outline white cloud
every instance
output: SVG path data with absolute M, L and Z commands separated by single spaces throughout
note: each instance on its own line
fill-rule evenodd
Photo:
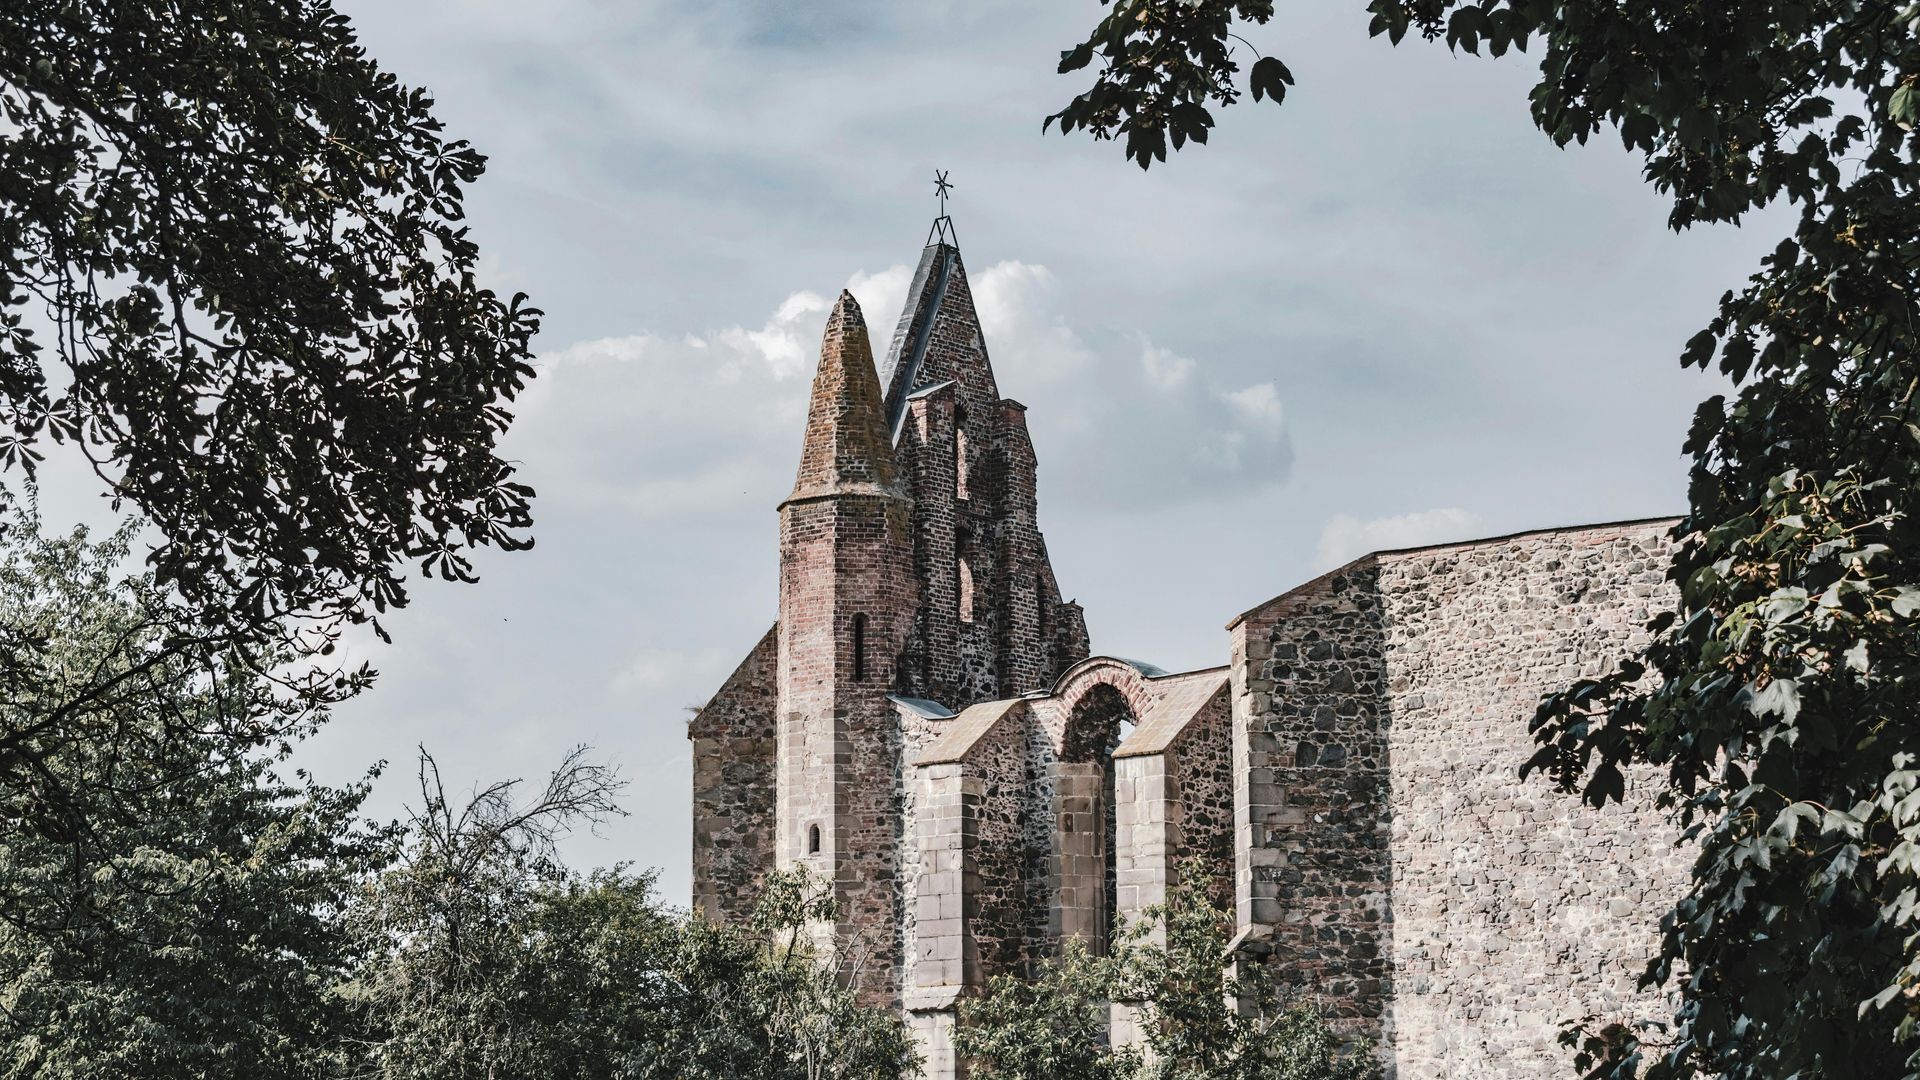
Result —
M 848 280 L 845 287 L 855 296 L 867 322 L 878 362 L 883 362 L 895 325 L 904 306 L 911 281 L 911 268 L 903 264 L 897 264 L 871 274 L 858 270 Z
M 1242 389 L 1225 393 L 1223 397 L 1236 417 L 1249 429 L 1273 433 L 1282 432 L 1285 426 L 1284 412 L 1277 388 L 1272 382 L 1266 382 L 1248 386 Z
M 1316 568 L 1324 572 L 1369 552 L 1420 546 L 1472 538 L 1482 525 L 1480 516 L 1463 508 L 1451 507 L 1362 520 L 1348 514 L 1337 514 L 1327 522 L 1320 535 L 1316 556 Z
M 614 509 L 645 520 L 773 506 L 790 483 L 804 424 L 806 396 L 829 299 L 817 291 L 790 293 L 757 328 L 733 326 L 669 338 L 648 333 L 584 341 L 545 356 L 506 447 L 523 462 L 544 505 L 575 509 Z M 1045 475 L 1071 479 L 1042 485 L 1045 504 L 1160 505 L 1276 484 L 1288 475 L 1293 452 L 1279 390 L 1271 381 L 1230 389 L 1219 387 L 1206 365 L 1136 333 L 1108 336 L 1119 355 L 1092 347 L 1060 310 L 1060 283 L 1045 266 L 1015 260 L 982 271 L 975 294 L 1003 393 L 1028 403 Z M 851 275 L 846 285 L 862 303 L 876 350 L 884 350 L 909 282 L 905 265 Z
M 775 503 L 789 482 L 804 422 L 806 397 L 827 301 L 817 293 L 802 290 L 787 297 L 758 330 L 735 326 L 673 340 L 642 334 L 581 342 L 540 358 L 541 374 L 524 400 L 504 448 L 523 462 L 542 503 L 570 509 L 618 509 L 646 519 Z
M 811 374 L 819 330 L 809 339 L 806 329 L 821 320 L 809 317 L 826 313 L 831 305 L 826 297 L 810 291 L 798 291 L 786 298 L 760 330 L 751 330 L 735 327 L 724 329 L 716 335 L 720 342 L 744 353 L 757 353 L 775 379 L 788 379 Z
M 1294 454 L 1277 386 L 1269 381 L 1231 390 L 1219 387 L 1216 364 L 1183 355 L 1135 331 L 1121 339 L 1134 351 L 1131 357 L 1088 348 L 1086 370 L 1074 379 L 1043 386 L 1027 399 L 1043 476 L 1068 476 L 1069 484 L 1043 484 L 1042 505 L 1065 506 L 1087 503 L 1133 508 L 1181 503 L 1228 493 L 1260 490 L 1286 481 Z M 1009 384 L 1026 373 L 1001 366 L 1003 392 L 1025 391 Z
M 1172 389 L 1184 383 L 1192 373 L 1195 365 L 1192 359 L 1175 354 L 1171 350 L 1154 345 L 1143 336 L 1141 340 L 1141 361 L 1150 382 L 1164 389 Z
M 1085 368 L 1093 359 L 1088 347 L 1057 309 L 1057 280 L 1047 266 L 1006 259 L 969 278 L 988 351 L 1002 384 L 1001 393 L 1022 400 L 1038 384 L 1058 381 Z M 1017 372 L 1019 393 L 1003 384 Z

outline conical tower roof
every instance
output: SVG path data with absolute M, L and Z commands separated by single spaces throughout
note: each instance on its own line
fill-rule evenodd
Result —
M 827 321 L 812 393 L 802 455 L 792 499 L 847 493 L 896 494 L 896 465 L 868 331 L 859 304 L 849 292 L 842 291 Z

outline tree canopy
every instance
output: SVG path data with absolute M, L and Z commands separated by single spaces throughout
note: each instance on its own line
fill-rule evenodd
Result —
M 1609 132 L 1644 159 L 1646 179 L 1669 198 L 1671 226 L 1738 221 L 1782 199 L 1799 208 L 1792 231 L 1679 352 L 1683 365 L 1717 366 L 1738 388 L 1702 403 L 1684 445 L 1692 461 L 1688 510 L 1673 571 L 1680 604 L 1655 622 L 1653 645 L 1608 676 L 1549 698 L 1534 722 L 1541 748 L 1530 763 L 1597 803 L 1622 797 L 1631 763 L 1664 768 L 1664 796 L 1700 847 L 1690 892 L 1662 921 L 1662 944 L 1647 977 L 1677 994 L 1673 1029 L 1638 1040 L 1615 1033 L 1583 1042 L 1593 1071 L 1620 1076 L 1830 1077 L 1920 1075 L 1914 1028 L 1920 1017 L 1920 692 L 1920 426 L 1914 417 L 1920 381 L 1920 137 L 1920 5 L 1902 0 L 1621 0 L 1371 0 L 1372 32 L 1397 43 L 1411 33 L 1470 54 L 1534 53 L 1540 64 L 1530 108 L 1537 127 L 1562 146 Z M 1143 169 L 1189 140 L 1204 142 L 1216 107 L 1239 98 L 1240 31 L 1273 18 L 1269 0 L 1115 0 L 1088 40 L 1062 57 L 1063 73 L 1099 63 L 1093 86 L 1047 122 L 1124 142 Z M 1251 92 L 1279 101 L 1293 77 L 1277 57 L 1249 64 Z
M 521 799 L 517 782 L 489 785 L 460 807 L 449 803 L 431 758 L 422 755 L 421 800 L 403 856 L 368 886 L 347 919 L 367 961 L 341 989 L 358 1020 L 347 1043 L 351 1074 L 394 1080 L 538 1080 L 558 1076 L 680 1080 L 897 1080 L 913 1074 L 915 1057 L 905 1027 L 890 1010 L 862 1005 L 844 985 L 834 954 L 815 947 L 810 929 L 834 918 L 828 892 L 801 875 L 773 874 L 752 920 L 727 926 L 662 906 L 652 895 L 653 875 L 618 868 L 582 875 L 559 862 L 553 843 L 563 831 L 612 812 L 619 780 L 576 750 L 531 797 Z
M 29 734 L 15 760 L 31 762 L 31 774 L 0 786 L 0 1074 L 10 1080 L 109 1080 L 169 1076 L 266 1080 L 324 1075 L 336 1059 L 345 1012 L 330 989 L 353 968 L 352 941 L 342 918 L 361 883 L 387 861 L 393 834 L 358 820 L 365 785 L 334 788 L 278 776 L 274 741 L 230 738 L 214 717 L 247 706 L 249 672 L 209 676 L 177 656 L 157 655 L 138 597 L 142 582 L 120 582 L 126 532 L 96 544 L 81 535 L 42 539 L 29 517 L 0 539 L 0 633 L 38 638 L 37 661 L 88 686 L 114 686 L 73 724 L 46 724 L 43 714 L 72 700 L 63 692 L 0 699 L 1 730 Z M 46 814 L 48 786 L 64 791 L 58 815 Z
M 228 680 L 260 707 L 206 715 L 244 742 L 358 693 L 375 673 L 329 656 L 345 628 L 405 604 L 410 572 L 471 581 L 474 549 L 528 547 L 531 495 L 495 447 L 526 380 L 539 311 L 485 288 L 461 207 L 485 160 L 466 142 L 446 139 L 430 98 L 379 68 L 329 1 L 180 0 L 164 4 L 22 0 L 0 6 L 0 478 L 25 491 L 47 454 L 68 453 L 94 471 L 115 508 L 138 512 L 151 580 L 137 598 L 148 662 L 253 673 Z M 33 772 L 29 744 L 59 730 L 72 737 L 144 667 L 114 668 L 103 683 L 49 676 L 32 637 L 0 636 L 0 685 L 11 695 L 44 698 L 58 686 L 70 697 L 35 713 L 31 732 L 0 724 L 0 785 Z M 21 504 L 0 487 L 0 530 L 20 517 Z M 60 813 L 61 789 L 41 783 L 42 813 Z
M 157 581 L 212 627 L 252 626 L 284 617 L 358 620 L 405 602 L 408 565 L 448 578 L 470 579 L 473 548 L 527 546 L 530 492 L 494 450 L 512 399 L 533 373 L 528 361 L 539 312 L 487 290 L 477 275 L 478 250 L 462 222 L 464 190 L 482 174 L 485 159 L 464 141 L 445 139 L 430 97 L 379 68 L 329 1 L 180 0 L 162 4 L 20 0 L 0 8 L 0 453 L 0 469 L 28 471 L 56 443 L 82 453 L 116 501 L 132 503 L 161 536 L 149 558 Z
M 1365 1041 L 1349 1045 L 1323 1021 L 1310 1002 L 1284 1000 L 1267 967 L 1234 963 L 1228 951 L 1232 923 L 1227 910 L 1206 896 L 1207 866 L 1189 861 L 1164 903 L 1152 906 L 1121 933 L 1110 956 L 1095 956 L 1079 938 L 1068 938 L 1061 956 L 1041 964 L 1031 980 L 1010 973 L 994 977 L 985 996 L 965 1003 L 955 1048 L 970 1060 L 969 1075 L 988 1080 L 1370 1080 L 1381 1074 Z M 1115 1001 L 1132 1008 L 1145 1046 L 1113 1047 L 1108 1024 Z

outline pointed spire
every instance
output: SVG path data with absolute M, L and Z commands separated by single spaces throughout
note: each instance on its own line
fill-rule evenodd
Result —
M 882 394 L 867 330 L 859 304 L 850 293 L 843 290 L 827 320 L 817 372 L 814 379 L 804 446 L 792 499 L 849 492 L 893 493 L 896 469 L 889 429 L 884 416 Z
M 912 280 L 881 376 L 889 430 L 897 436 L 905 414 L 907 397 L 925 387 L 949 380 L 973 382 L 989 398 L 998 397 L 969 283 L 948 218 L 937 219 Z

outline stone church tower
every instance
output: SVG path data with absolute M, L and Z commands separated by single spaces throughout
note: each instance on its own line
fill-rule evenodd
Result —
M 914 814 L 910 758 L 957 707 L 1043 688 L 1089 650 L 1079 605 L 1062 600 L 1037 523 L 1036 465 L 1021 403 L 1000 396 L 951 223 L 943 216 L 929 237 L 884 367 L 877 367 L 863 314 L 851 294 L 841 293 L 826 322 L 794 489 L 780 507 L 780 620 L 696 719 L 696 905 L 715 917 L 738 918 L 750 910 L 766 868 L 799 865 L 832 882 L 842 918 L 834 936 L 860 950 L 861 987 L 872 999 L 899 1002 L 911 914 L 906 911 L 919 854 L 905 825 Z
M 1596 813 L 1517 772 L 1538 698 L 1605 669 L 1643 640 L 1649 617 L 1671 604 L 1669 520 L 1606 523 L 1366 555 L 1270 598 L 1227 623 L 1219 666 L 1179 673 L 1091 652 L 1080 607 L 1062 599 L 1037 522 L 1036 463 L 1023 405 L 1000 394 L 951 224 L 943 215 L 928 239 L 883 365 L 853 296 L 842 293 L 826 322 L 793 491 L 779 507 L 780 616 L 692 722 L 694 906 L 716 920 L 745 918 L 772 868 L 802 866 L 832 884 L 840 922 L 815 931 L 842 951 L 863 998 L 902 1010 L 925 1056 L 928 1080 L 962 1077 L 951 1043 L 961 1004 L 999 974 L 1028 975 L 1075 937 L 1102 951 L 1117 925 L 1144 918 L 1189 864 L 1232 914 L 1236 960 L 1267 965 L 1289 992 L 1320 1007 L 1341 1030 L 1373 1039 L 1391 1077 L 1519 1080 L 1568 1070 L 1558 1024 L 1584 1015 L 1627 1024 L 1662 1016 L 1663 1003 L 1634 984 L 1655 940 L 1654 920 L 1684 886 L 1689 860 L 1645 785 L 1630 781 L 1628 801 Z M 1139 1040 L 1135 1006 L 1113 1002 L 1114 1041 Z

